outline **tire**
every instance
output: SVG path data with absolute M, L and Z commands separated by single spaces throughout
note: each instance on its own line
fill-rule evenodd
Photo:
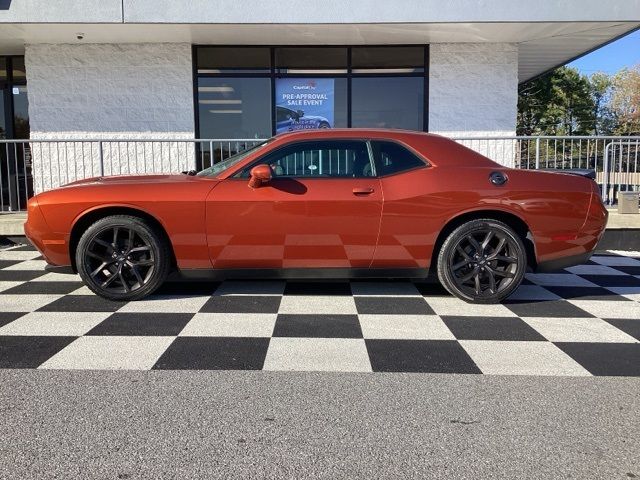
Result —
M 485 304 L 499 303 L 510 295 L 522 282 L 527 266 L 527 255 L 522 239 L 513 229 L 504 223 L 493 219 L 478 219 L 467 222 L 456 228 L 445 240 L 439 252 L 437 260 L 437 271 L 440 282 L 451 294 L 470 303 Z
M 92 224 L 84 233 L 80 239 L 75 252 L 75 259 L 78 272 L 85 284 L 96 294 L 107 299 L 117 301 L 137 300 L 150 294 L 162 285 L 170 271 L 172 263 L 171 249 L 166 236 L 153 225 L 139 217 L 126 215 L 113 215 L 101 219 Z

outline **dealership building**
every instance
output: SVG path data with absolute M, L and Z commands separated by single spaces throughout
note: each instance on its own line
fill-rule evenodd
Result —
M 517 85 L 640 27 L 640 0 L 542 0 L 533 5 L 522 0 L 393 0 L 331 0 L 303 2 L 277 0 L 0 0 L 0 85 L 2 89 L 0 131 L 4 138 L 55 140 L 94 139 L 261 139 L 283 131 L 302 128 L 375 127 L 421 130 L 457 137 L 507 136 L 516 134 Z M 3 148 L 4 163 L 28 161 L 32 166 L 36 191 L 85 175 L 87 155 L 90 163 L 108 155 L 112 163 L 118 161 L 114 152 L 78 153 L 77 147 L 52 161 L 51 152 L 32 143 L 25 148 Z M 218 158 L 205 143 L 169 145 L 168 151 L 146 153 L 125 168 L 125 172 L 153 170 L 147 162 L 159 160 L 154 169 L 199 167 Z M 171 164 L 171 151 L 179 163 Z M 3 167 L 6 178 L 12 173 Z

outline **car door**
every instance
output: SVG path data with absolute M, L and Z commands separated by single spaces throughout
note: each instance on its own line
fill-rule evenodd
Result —
M 375 162 L 377 172 L 384 194 L 384 210 L 381 220 L 380 234 L 372 266 L 376 268 L 426 268 L 430 251 L 428 246 L 433 245 L 435 238 L 441 227 L 441 217 L 435 213 L 441 206 L 442 200 L 435 196 L 427 194 L 432 188 L 431 170 L 424 159 L 404 145 L 394 141 L 382 140 L 370 142 Z
M 266 154 L 235 175 L 222 181 L 211 193 L 207 201 L 207 233 L 210 256 L 215 269 L 255 268 L 368 268 L 373 258 L 379 231 L 382 208 L 382 192 L 372 164 L 367 142 L 358 140 L 327 140 L 301 141 L 286 145 Z M 258 164 L 270 165 L 273 177 L 270 182 L 257 188 L 250 188 L 248 184 L 250 168 Z

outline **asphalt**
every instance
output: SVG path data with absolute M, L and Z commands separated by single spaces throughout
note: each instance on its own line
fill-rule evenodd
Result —
M 640 378 L 533 377 L 427 374 L 355 374 L 225 371 L 153 371 L 139 372 L 0 370 L 0 479 L 79 478 L 131 479 L 138 478 L 413 478 L 586 478 L 619 479 L 640 478 Z

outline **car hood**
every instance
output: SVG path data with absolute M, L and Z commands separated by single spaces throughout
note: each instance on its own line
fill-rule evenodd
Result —
M 66 187 L 86 185 L 103 184 L 137 184 L 160 183 L 175 183 L 179 182 L 192 181 L 195 177 L 183 174 L 151 174 L 147 175 L 123 175 L 94 177 L 75 181 L 64 185 L 62 188 Z

